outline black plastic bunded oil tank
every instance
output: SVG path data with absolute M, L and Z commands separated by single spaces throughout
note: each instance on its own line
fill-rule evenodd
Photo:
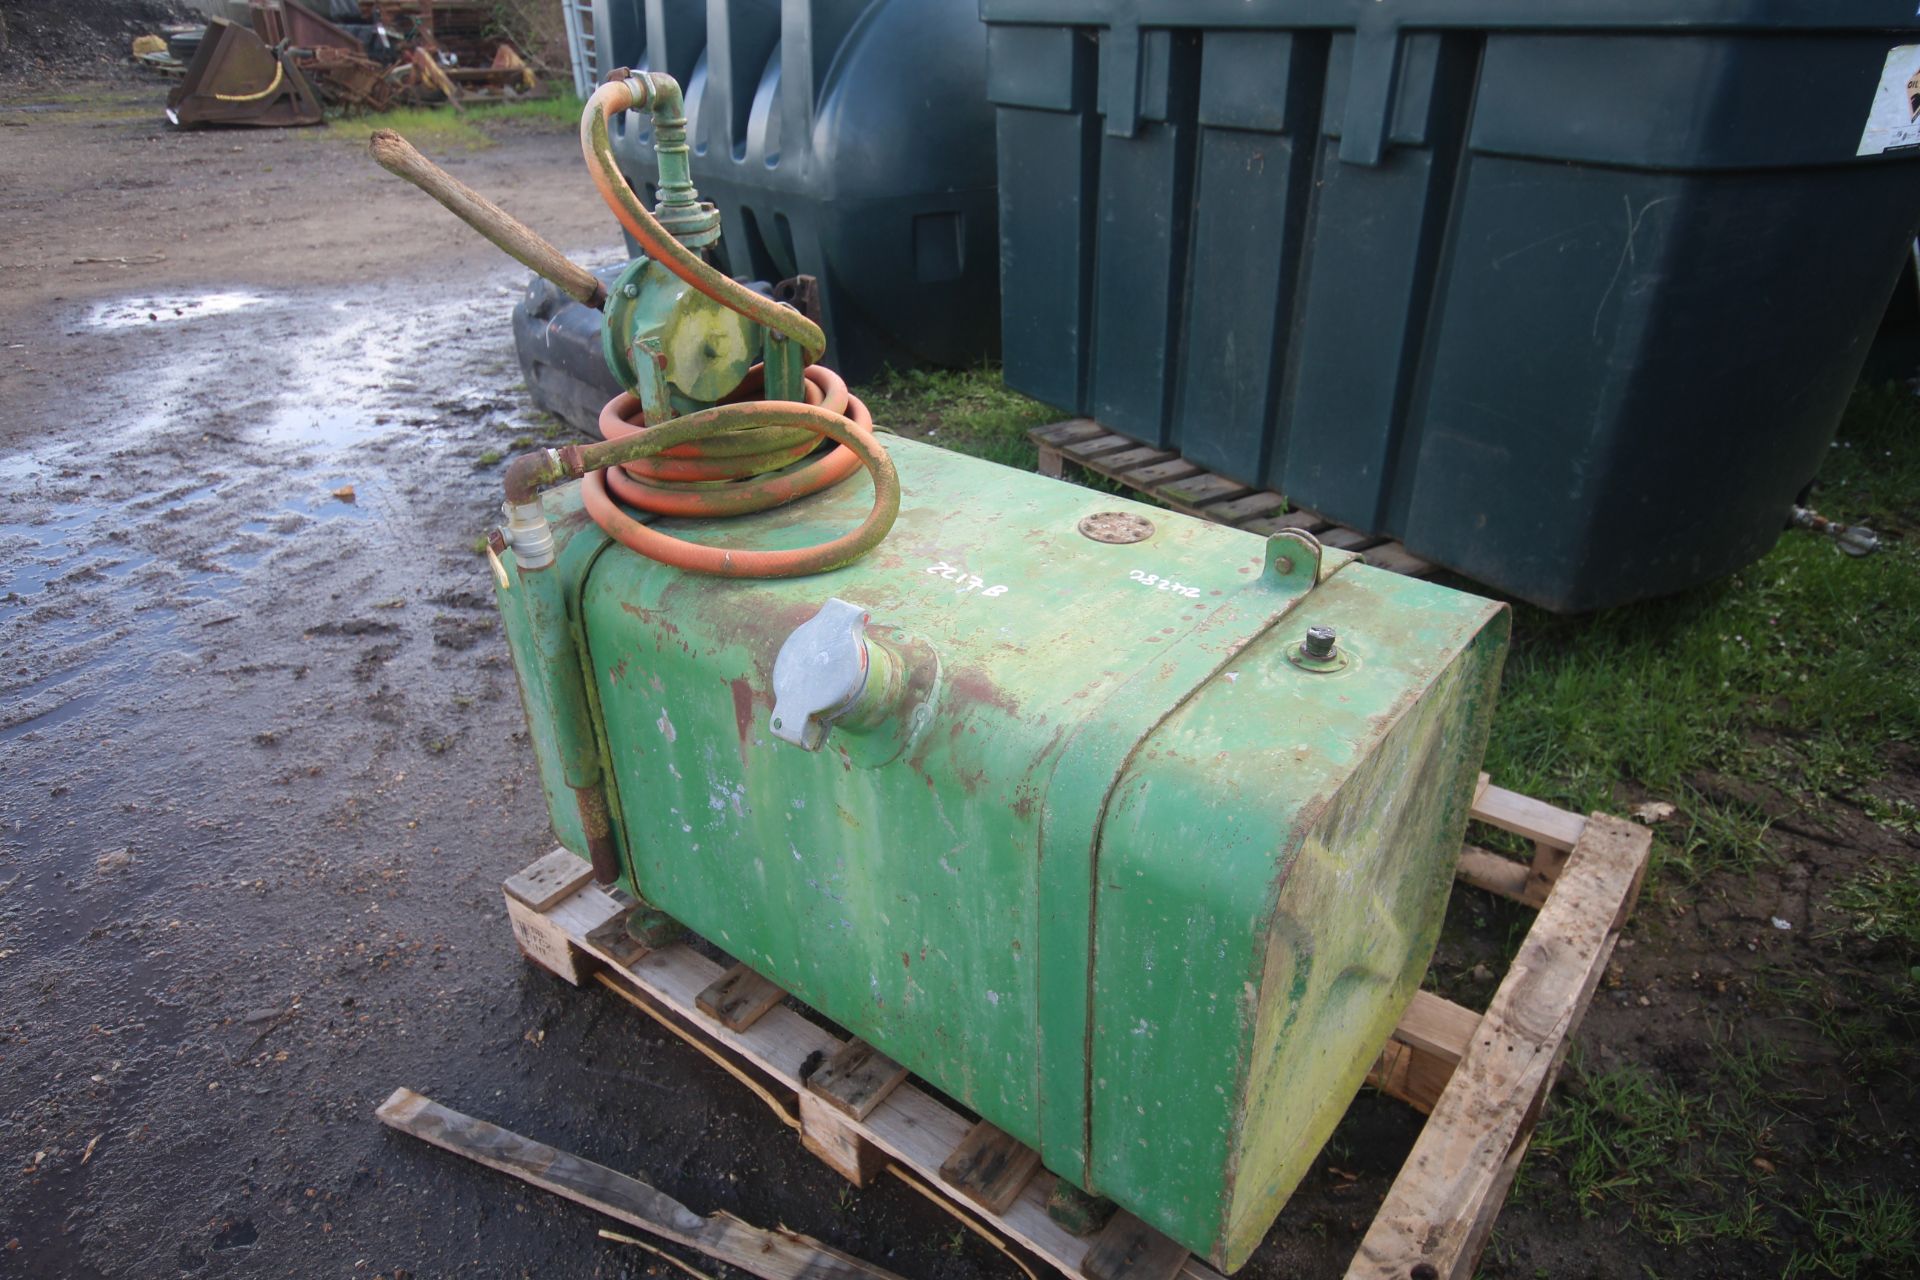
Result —
M 610 48 L 606 56 L 632 66 L 669 72 L 685 86 L 695 184 L 722 211 L 725 266 L 736 277 L 774 282 L 803 273 L 818 279 L 829 364 L 851 379 L 866 379 L 885 365 L 966 365 L 996 352 L 999 325 L 993 112 L 984 95 L 986 34 L 971 4 L 947 0 L 645 0 L 639 49 Z M 617 158 L 636 190 L 656 177 L 649 119 L 630 112 L 614 139 Z
M 1005 373 L 1012 387 L 1358 528 L 1400 538 L 1413 552 L 1549 608 L 1575 612 L 1668 593 L 1720 577 L 1766 552 L 1828 444 L 1920 220 L 1920 21 L 1911 0 L 980 0 L 989 35 L 989 94 L 998 109 Z

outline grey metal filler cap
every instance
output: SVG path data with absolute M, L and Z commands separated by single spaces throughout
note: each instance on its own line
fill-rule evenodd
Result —
M 775 702 L 769 725 L 774 736 L 808 750 L 816 750 L 823 744 L 830 721 L 856 704 L 865 688 L 870 669 L 865 629 L 869 614 L 864 607 L 831 597 L 811 619 L 797 627 L 785 640 L 776 657 L 772 679 Z

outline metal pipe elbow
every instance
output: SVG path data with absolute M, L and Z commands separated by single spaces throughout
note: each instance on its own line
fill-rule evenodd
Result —
M 559 451 L 549 448 L 526 452 L 516 456 L 507 465 L 503 479 L 503 485 L 507 502 L 517 505 L 535 501 L 540 490 L 569 477 Z
M 634 71 L 622 68 L 611 73 L 608 79 L 595 89 L 588 102 L 590 111 L 606 114 L 629 110 L 646 110 L 660 123 L 684 123 L 684 98 L 682 88 L 673 77 L 661 72 Z

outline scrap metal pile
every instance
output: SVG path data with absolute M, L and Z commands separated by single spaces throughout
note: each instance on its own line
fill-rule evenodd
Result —
M 349 111 L 383 111 L 397 106 L 505 100 L 535 95 L 541 83 L 521 53 L 495 30 L 492 5 L 481 0 L 333 0 L 326 15 L 296 0 L 248 0 L 247 24 L 214 17 L 201 33 L 176 33 L 164 51 L 135 49 L 141 64 L 183 77 L 168 99 L 167 118 L 179 127 L 224 124 L 276 127 L 321 123 L 326 105 Z

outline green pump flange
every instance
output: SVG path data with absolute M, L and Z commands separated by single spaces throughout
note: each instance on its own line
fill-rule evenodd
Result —
M 649 421 L 657 422 L 715 404 L 736 389 L 762 354 L 769 331 L 745 316 L 699 292 L 656 261 L 642 255 L 629 263 L 609 289 L 602 332 L 603 355 L 620 384 L 638 396 Z

